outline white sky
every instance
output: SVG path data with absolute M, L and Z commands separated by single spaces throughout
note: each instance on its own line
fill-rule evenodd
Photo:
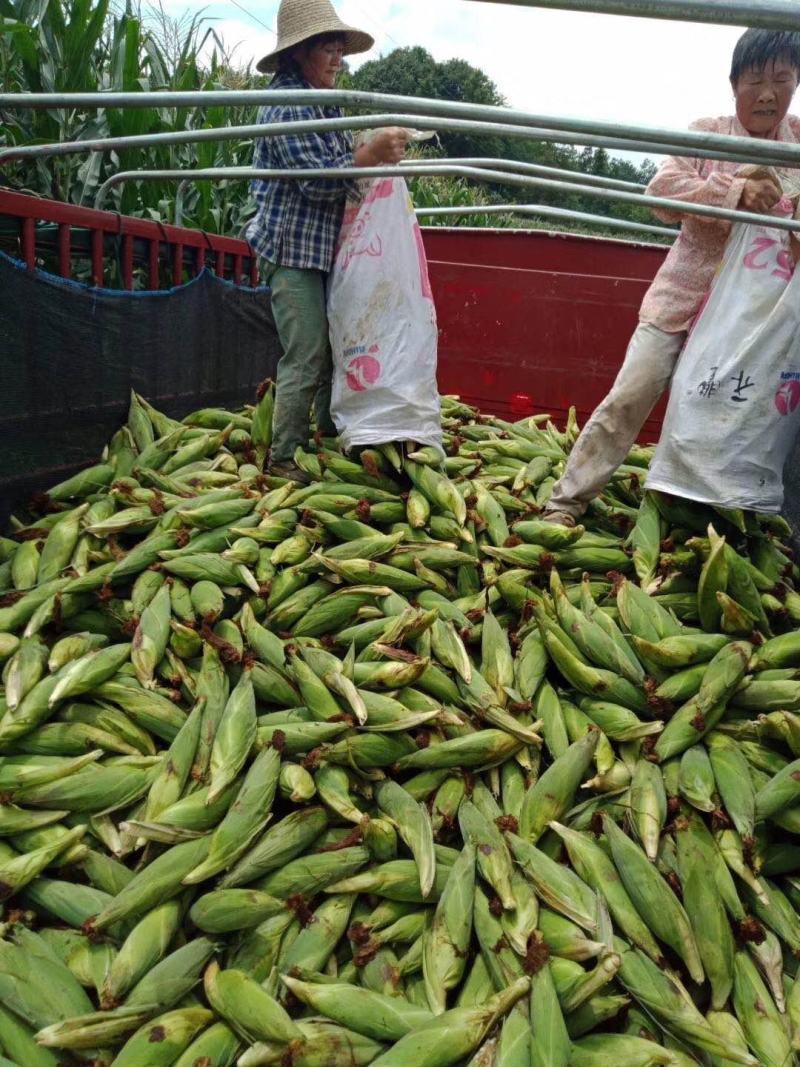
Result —
M 352 66 L 401 46 L 423 45 L 439 60 L 460 57 L 487 72 L 511 106 L 532 111 L 683 129 L 696 117 L 732 113 L 732 95 L 727 79 L 733 47 L 742 28 L 523 8 L 466 0 L 338 0 L 336 7 L 343 20 L 374 35 L 377 46 L 365 57 L 353 57 Z M 214 0 L 202 9 L 229 46 L 237 45 L 237 59 L 254 61 L 272 48 L 278 0 Z M 180 0 L 164 0 L 169 12 L 198 11 L 200 6 Z

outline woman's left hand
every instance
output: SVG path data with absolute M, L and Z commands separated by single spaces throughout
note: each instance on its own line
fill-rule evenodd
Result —
M 405 153 L 409 138 L 408 131 L 400 127 L 388 127 L 377 131 L 368 141 L 357 149 L 354 155 L 355 166 L 368 167 L 383 164 L 395 164 L 401 161 Z

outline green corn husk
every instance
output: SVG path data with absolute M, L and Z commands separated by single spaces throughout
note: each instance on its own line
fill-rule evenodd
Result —
M 440 1014 L 446 1009 L 447 993 L 458 985 L 465 970 L 467 949 L 471 938 L 475 874 L 475 849 L 467 844 L 451 869 L 437 907 L 432 924 L 423 936 L 423 971 L 427 1001 L 432 1012 Z
M 233 781 L 249 755 L 256 738 L 256 710 L 252 681 L 249 672 L 244 672 L 238 684 L 231 693 L 218 724 L 211 749 L 209 766 L 210 778 L 209 801 L 213 801 Z
M 94 699 L 113 704 L 128 716 L 135 724 L 161 740 L 172 742 L 187 718 L 187 714 L 169 699 L 154 691 L 147 691 L 123 681 L 112 680 L 96 688 L 93 694 Z
M 196 901 L 189 914 L 190 919 L 200 929 L 208 933 L 221 934 L 258 926 L 268 918 L 282 913 L 285 909 L 285 903 L 268 894 L 249 889 L 224 889 L 209 892 Z
M 649 860 L 654 863 L 658 854 L 662 831 L 666 821 L 667 811 L 667 799 L 661 771 L 658 767 L 644 759 L 639 758 L 635 766 L 629 795 L 631 824 Z
M 742 1053 L 728 1040 L 713 1030 L 675 979 L 662 971 L 657 965 L 635 950 L 631 950 L 625 943 L 615 939 L 615 950 L 621 958 L 619 980 L 630 995 L 634 997 L 643 1008 L 671 1031 L 700 1050 L 735 1062 L 757 1067 L 757 1061 L 747 1053 Z
M 544 1067 L 549 1064 L 559 1067 L 566 1067 L 570 1063 L 571 1053 L 570 1041 L 549 962 L 545 963 L 533 976 L 531 982 L 530 1009 L 531 1039 L 531 1063 L 537 1067 Z
M 733 1002 L 737 1017 L 741 1024 L 749 1044 L 758 1055 L 758 1062 L 766 1067 L 772 1067 L 789 1062 L 792 1055 L 790 1042 L 780 1016 L 766 987 L 757 972 L 755 965 L 745 953 L 738 952 L 734 964 Z
M 153 764 L 145 766 L 130 765 L 91 767 L 42 786 L 24 787 L 16 792 L 16 798 L 23 804 L 46 808 L 60 807 L 72 812 L 86 812 L 101 814 L 131 804 L 146 793 L 158 768 L 158 760 Z M 132 759 L 150 759 L 150 757 L 124 757 Z
M 572 920 L 590 933 L 596 933 L 598 925 L 596 898 L 587 885 L 569 869 L 561 866 L 543 852 L 513 834 L 508 834 L 508 840 L 513 854 L 526 877 L 532 884 L 541 901 L 553 910 Z
M 248 884 L 255 881 L 271 871 L 283 866 L 305 851 L 308 847 L 326 828 L 329 819 L 321 807 L 313 807 L 290 814 L 265 832 L 255 845 L 220 881 L 221 889 Z
M 443 864 L 437 864 L 434 882 L 427 898 L 421 894 L 419 869 L 415 861 L 401 860 L 393 860 L 364 872 L 334 882 L 324 887 L 326 892 L 333 893 L 368 892 L 392 900 L 423 903 L 427 899 L 438 901 L 444 889 L 449 871 Z
M 164 958 L 143 976 L 125 998 L 125 1006 L 136 1006 L 157 1005 L 161 1008 L 170 1008 L 180 1001 L 201 981 L 203 968 L 218 947 L 209 939 L 201 937 L 189 942 Z
M 414 1063 L 421 1067 L 446 1067 L 474 1051 L 498 1019 L 504 1016 L 519 999 L 527 993 L 530 983 L 527 978 L 521 978 L 506 989 L 492 997 L 483 1007 L 471 1009 L 457 1008 L 436 1017 L 434 1021 L 416 1030 L 399 1041 L 391 1050 L 373 1061 L 376 1067 L 388 1067 L 392 1064 Z
M 34 1032 L 30 1029 L 17 1017 L 0 1005 L 0 1039 L 3 1049 L 13 1060 L 8 1060 L 9 1067 L 20 1067 L 24 1064 L 30 1067 L 58 1067 L 58 1058 L 49 1050 L 38 1044 L 34 1037 Z
M 670 720 L 656 743 L 654 751 L 661 760 L 680 754 L 703 737 L 721 718 L 728 700 L 738 687 L 745 673 L 753 647 L 745 642 L 734 642 L 724 646 L 710 662 L 697 695 L 681 707 Z
M 174 1067 L 196 1067 L 205 1063 L 210 1067 L 232 1067 L 241 1048 L 241 1043 L 237 1035 L 224 1023 L 218 1022 L 210 1026 L 191 1042 L 175 1062 Z
M 85 830 L 82 826 L 58 835 L 50 842 L 23 854 L 9 859 L 0 860 L 0 899 L 6 900 L 21 890 L 31 882 L 63 853 L 70 850 L 72 845 L 83 838 Z M 56 828 L 52 827 L 40 832 L 46 833 Z
M 308 486 L 262 473 L 271 443 L 274 389 L 267 383 L 255 408 L 201 410 L 179 424 L 136 395 L 101 467 L 55 489 L 56 507 L 0 541 L 0 579 L 11 594 L 0 608 L 0 888 L 8 896 L 0 938 L 0 1052 L 17 1067 L 89 1062 L 98 1067 L 366 1066 L 541 1067 L 549 1063 L 787 1064 L 800 1044 L 798 798 L 794 776 L 800 756 L 800 598 L 786 523 L 774 518 L 690 502 L 641 489 L 653 450 L 635 448 L 576 528 L 544 523 L 540 514 L 580 432 L 572 411 L 563 432 L 545 415 L 511 421 L 485 416 L 454 397 L 442 397 L 443 451 L 404 441 L 365 448 L 349 459 L 319 436 L 295 452 Z
M 391 818 L 413 855 L 419 871 L 420 887 L 423 898 L 427 897 L 431 891 L 435 877 L 435 859 L 433 849 L 433 833 L 427 809 L 416 803 L 401 787 L 390 781 L 386 781 L 379 784 L 375 792 L 377 802 L 382 811 Z
M 335 1025 L 325 1020 L 298 1023 L 303 1038 L 289 1043 L 285 1050 L 281 1045 L 258 1042 L 240 1057 L 238 1067 L 258 1067 L 262 1064 L 275 1063 L 275 1056 L 290 1055 L 296 1067 L 367 1067 L 385 1047 L 353 1031 Z
M 216 829 L 211 839 L 208 854 L 201 864 L 184 877 L 183 883 L 187 885 L 195 884 L 214 875 L 234 862 L 247 848 L 263 828 L 270 817 L 280 769 L 280 756 L 275 749 L 263 749 L 257 756 L 244 778 L 236 799 Z M 209 791 L 209 799 L 213 799 L 213 792 Z
M 735 945 L 731 929 L 726 916 L 722 899 L 712 879 L 696 865 L 683 879 L 683 903 L 692 926 L 701 959 L 712 989 L 712 1009 L 723 1010 L 733 986 Z
M 620 994 L 595 996 L 565 1018 L 569 1035 L 574 1040 L 589 1034 L 595 1029 L 616 1019 L 625 1008 L 629 1006 L 630 1002 L 626 996 Z
M 617 1064 L 623 1063 L 628 1067 L 655 1067 L 660 1064 L 676 1066 L 675 1056 L 667 1049 L 663 1048 L 652 1041 L 631 1035 L 598 1034 L 586 1037 L 578 1041 L 572 1046 L 570 1063 L 576 1067 L 613 1067 Z
M 101 1008 L 109 1009 L 120 1003 L 125 994 L 162 958 L 178 930 L 186 903 L 176 898 L 162 904 L 157 905 L 136 924 L 120 947 L 105 977 L 100 993 Z
M 123 919 L 133 916 L 141 915 L 159 903 L 179 894 L 183 878 L 207 856 L 210 844 L 208 837 L 177 845 L 165 852 L 136 875 L 132 881 L 93 919 L 91 925 L 94 930 L 102 930 Z
M 113 1062 L 113 1067 L 139 1067 L 146 1062 L 149 1067 L 170 1067 L 201 1030 L 213 1021 L 213 1014 L 206 1009 L 199 1007 L 187 1007 L 160 1015 L 135 1032 L 122 1048 Z
M 740 835 L 748 842 L 752 839 L 755 828 L 755 793 L 746 758 L 735 742 L 724 735 L 713 732 L 705 739 L 717 787 L 726 811 Z
M 573 866 L 586 883 L 603 896 L 616 923 L 629 939 L 656 961 L 661 958 L 661 952 L 648 926 L 639 914 L 617 873 L 608 853 L 589 836 L 554 822 L 552 827 L 563 840 Z
M 331 895 L 319 905 L 309 923 L 298 935 L 281 959 L 281 965 L 284 970 L 321 970 L 327 965 L 339 941 L 347 928 L 355 897 L 349 894 Z
M 369 862 L 370 855 L 367 849 L 359 846 L 354 846 L 334 852 L 320 852 L 294 859 L 279 870 L 274 871 L 256 883 L 256 888 L 279 898 L 284 899 L 300 894 L 308 896 L 335 885 L 338 880 L 347 880 Z M 350 892 L 349 888 L 336 887 L 333 892 Z M 402 872 L 407 876 L 409 872 L 407 868 Z M 416 865 L 410 864 L 413 868 L 416 875 Z
M 216 963 L 211 963 L 207 968 L 204 979 L 206 996 L 215 1011 L 247 1042 L 263 1041 L 285 1043 L 302 1038 L 302 1033 L 277 1001 L 267 993 L 265 989 L 242 972 L 234 970 L 221 970 Z
M 306 803 L 316 795 L 316 785 L 313 777 L 300 764 L 284 763 L 280 769 L 279 784 L 279 789 L 281 796 L 295 804 Z
M 706 748 L 700 745 L 695 745 L 685 751 L 681 757 L 678 787 L 681 795 L 691 804 L 700 811 L 711 812 L 715 810 L 714 793 L 716 784 Z
M 92 1011 L 91 1001 L 74 976 L 45 941 L 35 933 L 18 925 L 0 941 L 0 998 L 5 1007 L 37 1030 L 77 1015 L 85 1014 Z
M 93 1049 L 108 1043 L 114 1043 L 136 1030 L 152 1016 L 153 1011 L 150 1006 L 143 1008 L 140 1006 L 119 1008 L 112 1012 L 100 1012 L 76 1017 L 65 1022 L 46 1027 L 37 1033 L 36 1040 L 45 1047 L 75 1049 Z
M 682 957 L 694 981 L 701 983 L 704 978 L 703 967 L 688 917 L 671 889 L 650 863 L 644 853 L 606 816 L 603 820 L 603 826 L 606 833 L 615 867 L 637 910 L 657 936 Z
M 563 756 L 555 760 L 551 767 L 529 790 L 523 802 L 520 823 L 520 831 L 523 837 L 535 843 L 551 820 L 559 819 L 572 805 L 576 791 L 588 768 L 594 754 L 599 737 L 598 730 L 590 730 L 586 737 L 572 745 Z

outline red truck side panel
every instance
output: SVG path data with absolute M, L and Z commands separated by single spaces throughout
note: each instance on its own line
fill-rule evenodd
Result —
M 641 300 L 666 253 L 665 247 L 538 231 L 429 228 L 423 232 L 440 328 L 439 386 L 488 412 L 517 417 L 546 410 L 560 420 L 574 403 L 583 422 L 606 393 L 616 373 L 635 325 Z M 647 440 L 657 436 L 664 405 L 658 405 L 642 434 Z

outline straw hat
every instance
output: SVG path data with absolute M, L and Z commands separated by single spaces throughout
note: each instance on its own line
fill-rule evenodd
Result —
M 369 34 L 344 24 L 339 18 L 329 0 L 281 0 L 277 18 L 277 41 L 275 49 L 258 62 L 257 69 L 264 73 L 277 71 L 280 54 L 319 34 L 329 33 L 340 34 L 344 39 L 344 51 L 346 55 L 368 51 L 374 44 L 374 40 Z

